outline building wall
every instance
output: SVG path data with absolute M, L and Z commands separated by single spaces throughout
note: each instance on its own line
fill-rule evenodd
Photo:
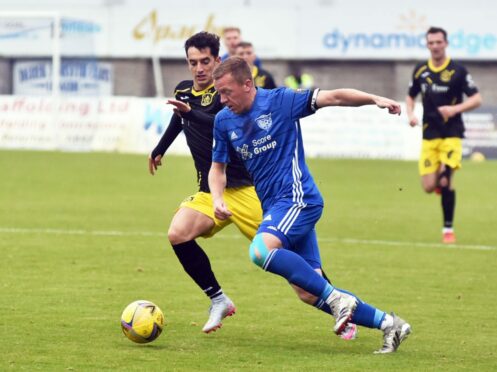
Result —
M 345 87 L 358 89 L 393 98 L 397 100 L 404 100 L 413 68 L 417 61 L 401 62 L 397 61 L 335 61 L 299 61 L 304 71 L 314 76 L 315 85 L 324 89 L 331 89 Z M 113 62 L 114 76 L 114 95 L 127 96 L 152 97 L 156 95 L 156 91 L 151 60 L 147 59 L 107 59 L 103 61 Z M 481 91 L 486 105 L 497 105 L 497 62 L 465 62 L 464 64 L 469 70 Z M 185 79 L 192 79 L 184 59 L 171 60 L 164 60 L 160 62 L 165 96 L 171 96 L 177 83 Z M 278 85 L 283 85 L 284 78 L 290 74 L 290 65 L 292 61 L 274 60 L 263 60 L 263 67 L 272 73 Z M 0 58 L 0 94 L 12 94 L 12 72 L 14 59 Z
M 404 62 L 382 61 L 367 62 L 363 61 L 300 61 L 304 71 L 313 75 L 316 86 L 327 89 L 331 89 L 345 87 L 358 89 L 393 98 L 397 100 L 404 100 L 411 75 L 417 61 Z M 151 63 L 142 61 L 136 61 L 125 63 L 116 63 L 115 68 L 116 81 L 115 86 L 115 94 L 120 95 L 126 94 L 147 95 L 155 95 L 155 91 Z M 482 93 L 486 104 L 497 104 L 497 62 L 465 62 L 464 64 L 472 75 Z M 161 60 L 165 96 L 171 94 L 178 82 L 191 77 L 184 60 Z M 290 61 L 268 60 L 263 62 L 263 68 L 272 73 L 278 85 L 283 85 L 284 78 L 290 74 Z M 141 79 L 135 79 L 138 71 Z M 128 66 L 136 66 L 137 70 Z M 142 70 L 148 67 L 148 71 Z

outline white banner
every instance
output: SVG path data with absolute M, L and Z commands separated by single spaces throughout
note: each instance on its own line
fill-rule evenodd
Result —
M 60 92 L 65 95 L 80 96 L 109 96 L 113 94 L 113 68 L 111 63 L 107 63 L 84 60 L 71 60 L 67 61 L 62 61 L 60 71 Z M 39 60 L 41 61 L 17 61 L 14 63 L 13 86 L 13 93 L 16 95 L 46 95 L 51 93 L 52 77 L 52 65 L 51 61 Z
M 111 151 L 148 154 L 156 146 L 169 123 L 172 113 L 171 106 L 165 104 L 166 100 L 128 97 L 74 98 L 29 97 L 21 96 L 0 96 L 0 148 L 15 149 L 76 151 Z M 301 120 L 306 156 L 314 157 L 369 158 L 415 160 L 419 157 L 422 135 L 420 126 L 412 128 L 408 125 L 405 113 L 400 116 L 389 115 L 386 111 L 372 106 L 358 108 L 335 107 L 321 109 L 316 114 Z M 481 152 L 488 158 L 497 158 L 497 108 L 482 108 L 464 115 L 467 129 L 466 138 L 463 142 L 465 157 L 475 152 Z M 190 154 L 184 136 L 180 134 L 167 153 Z M 417 118 L 422 118 L 422 106 L 416 105 Z
M 112 151 L 148 154 L 155 147 L 169 123 L 172 113 L 171 107 L 165 104 L 165 100 L 123 97 L 81 98 L 65 98 L 10 96 L 0 96 L 0 148 L 20 149 L 75 151 Z M 307 155 L 313 157 L 332 157 L 400 159 L 416 159 L 419 153 L 421 136 L 420 128 L 409 128 L 405 116 L 393 116 L 373 107 L 358 108 L 328 108 L 319 110 L 317 114 L 303 120 L 302 127 Z M 182 133 L 167 153 L 184 154 L 190 153 Z
M 191 35 L 202 30 L 218 33 L 226 26 L 239 26 L 242 30 L 244 39 L 253 42 L 257 53 L 261 58 L 344 59 L 424 59 L 428 57 L 424 35 L 429 26 L 435 25 L 445 28 L 449 33 L 449 54 L 456 59 L 487 60 L 497 60 L 497 30 L 494 23 L 497 18 L 497 4 L 484 0 L 473 0 L 470 5 L 447 0 L 434 1 L 428 0 L 406 1 L 378 0 L 373 3 L 340 0 L 306 2 L 291 0 L 284 3 L 275 1 L 245 1 L 224 0 L 187 6 L 176 2 L 159 2 L 155 4 L 134 0 L 105 6 L 106 1 L 89 7 L 76 2 L 60 2 L 59 7 L 62 20 L 61 52 L 67 56 L 130 57 L 149 57 L 154 54 L 164 58 L 184 58 L 184 41 Z M 5 18 L 0 11 L 0 50 L 6 56 L 49 56 L 52 50 L 51 37 L 51 21 L 20 18 Z M 39 0 L 38 9 L 53 9 L 52 2 Z M 3 9 L 10 10 L 7 4 Z
M 474 111 L 463 114 L 463 117 L 466 129 L 465 136 L 466 137 L 463 143 L 463 156 L 470 156 L 474 153 L 482 153 L 487 158 L 497 159 L 497 107 L 483 107 Z
M 390 115 L 385 111 L 372 106 L 366 106 L 358 108 L 345 107 L 327 108 L 321 109 L 314 115 L 304 119 L 301 124 L 304 140 L 304 144 L 307 156 L 315 157 L 366 158 L 415 160 L 419 157 L 422 135 L 420 126 L 412 128 L 408 125 L 407 116 Z M 401 109 L 405 113 L 405 106 Z M 421 115 L 418 109 L 417 114 Z
M 147 154 L 156 146 L 171 118 L 172 110 L 163 100 L 122 97 L 104 97 L 96 99 L 84 98 L 62 98 L 58 99 L 38 97 L 10 96 L 0 96 L 0 148 L 13 149 L 54 150 L 87 152 L 85 151 L 115 151 Z M 170 153 L 185 154 L 189 152 L 183 135 L 181 134 L 171 148 Z

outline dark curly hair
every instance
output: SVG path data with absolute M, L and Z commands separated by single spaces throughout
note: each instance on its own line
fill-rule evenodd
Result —
M 216 58 L 219 56 L 220 40 L 219 36 L 208 32 L 203 31 L 195 34 L 185 41 L 185 52 L 188 57 L 188 50 L 190 47 L 194 47 L 200 50 L 205 48 L 209 48 L 212 55 Z

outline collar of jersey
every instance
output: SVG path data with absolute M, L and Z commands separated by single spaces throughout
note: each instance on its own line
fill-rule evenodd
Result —
M 446 60 L 441 66 L 437 67 L 434 66 L 431 59 L 428 60 L 428 66 L 430 70 L 436 73 L 437 73 L 443 70 L 447 67 L 451 60 L 450 57 L 447 57 Z
M 255 78 L 258 74 L 259 71 L 258 67 L 254 65 L 252 69 L 252 77 Z
M 198 96 L 202 95 L 215 86 L 212 84 L 210 85 L 204 89 L 200 91 L 197 91 L 192 87 L 191 91 L 193 96 Z

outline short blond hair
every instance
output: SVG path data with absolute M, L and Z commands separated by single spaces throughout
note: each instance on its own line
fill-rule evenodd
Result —
M 250 67 L 244 59 L 237 57 L 231 57 L 227 59 L 214 69 L 213 74 L 213 79 L 217 80 L 228 74 L 231 74 L 234 80 L 241 85 L 245 83 L 246 80 L 253 80 L 252 75 Z
M 239 27 L 229 26 L 230 27 L 225 27 L 223 30 L 223 34 L 224 36 L 227 32 L 234 31 L 239 32 L 237 33 L 241 34 L 241 29 Z

